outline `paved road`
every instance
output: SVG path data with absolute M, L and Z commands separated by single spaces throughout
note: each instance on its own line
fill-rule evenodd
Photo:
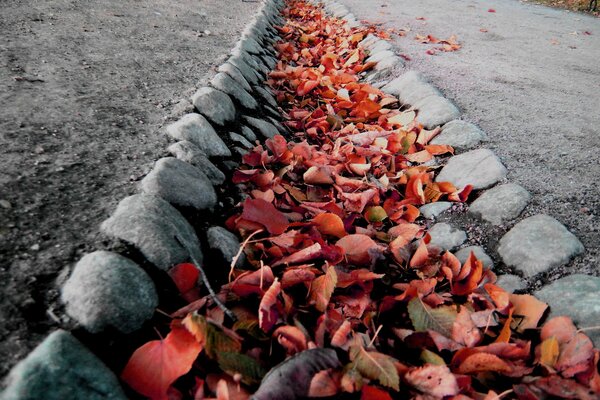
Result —
M 358 19 L 384 23 L 387 28 L 410 28 L 411 32 L 393 41 L 397 52 L 411 57 L 406 67 L 420 71 L 456 103 L 463 112 L 463 118 L 479 125 L 490 136 L 487 145 L 501 157 L 509 169 L 509 181 L 525 186 L 535 197 L 523 216 L 546 212 L 558 219 L 580 238 L 587 249 L 586 254 L 576 259 L 568 268 L 553 271 L 549 279 L 576 271 L 600 276 L 600 191 L 597 186 L 600 180 L 600 19 L 584 15 L 511 0 L 495 1 L 473 0 L 422 0 L 417 2 L 408 0 L 338 0 L 352 11 Z M 414 40 L 416 34 L 431 34 L 441 39 L 456 35 L 463 47 L 459 52 L 430 55 L 425 53 L 429 46 Z

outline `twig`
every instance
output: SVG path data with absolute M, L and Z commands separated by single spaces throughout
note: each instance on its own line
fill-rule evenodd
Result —
M 231 282 L 233 273 L 238 260 L 245 247 L 253 236 L 264 231 L 261 229 L 259 229 L 248 236 L 241 245 L 237 253 L 232 259 L 232 261 L 230 265 L 230 271 L 228 277 L 229 282 Z
M 379 333 L 383 326 L 384 325 L 380 325 L 376 331 L 373 338 L 371 340 L 368 346 L 366 347 L 371 347 L 376 339 Z

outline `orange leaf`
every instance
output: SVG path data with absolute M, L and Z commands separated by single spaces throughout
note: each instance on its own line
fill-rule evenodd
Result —
M 546 339 L 541 343 L 540 348 L 541 353 L 540 358 L 540 363 L 550 367 L 554 367 L 558 359 L 559 353 L 559 343 L 555 336 L 550 338 Z
M 172 326 L 172 330 L 164 340 L 156 340 L 146 343 L 134 352 L 121 374 L 121 379 L 138 392 L 150 398 L 164 400 L 168 399 L 167 390 L 174 381 L 189 371 L 193 363 L 202 349 L 201 345 L 188 330 L 180 326 Z
M 323 275 L 317 278 L 312 282 L 309 293 L 309 303 L 314 304 L 316 309 L 323 313 L 326 310 L 334 290 L 337 284 L 337 275 L 334 266 L 329 266 L 325 275 Z
M 378 259 L 385 249 L 385 248 L 379 245 L 368 236 L 363 234 L 354 234 L 343 237 L 335 244 L 340 247 L 345 251 L 345 255 L 348 263 L 358 265 L 371 265 Z
M 314 80 L 307 80 L 309 81 L 304 81 L 299 85 L 298 86 L 296 92 L 298 96 L 303 96 L 307 94 L 319 85 L 319 82 Z
M 304 333 L 298 328 L 294 326 L 285 325 L 279 327 L 274 331 L 273 336 L 277 338 L 278 342 L 287 350 L 288 355 L 292 355 L 307 349 L 307 339 Z
M 310 184 L 333 184 L 334 182 L 332 175 L 332 169 L 327 166 L 316 167 L 318 166 L 312 166 L 304 173 L 303 178 L 305 183 Z
M 510 303 L 514 306 L 513 319 L 513 329 L 517 329 L 517 332 L 522 332 L 527 329 L 532 329 L 537 327 L 539 321 L 548 307 L 548 305 L 538 300 L 534 297 L 530 295 L 526 295 L 510 294 Z
M 281 312 L 281 304 L 278 298 L 281 292 L 280 284 L 277 277 L 275 279 L 269 288 L 264 294 L 259 306 L 259 325 L 264 332 L 269 332 L 276 323 L 280 320 Z
M 467 356 L 457 368 L 456 372 L 460 374 L 475 374 L 488 371 L 509 373 L 511 371 L 511 367 L 504 361 L 497 356 L 489 353 L 480 352 L 482 353 L 477 353 Z
M 317 231 L 318 229 L 321 234 L 336 236 L 335 237 L 341 238 L 347 235 L 344 226 L 343 222 L 340 217 L 334 214 L 330 213 L 325 213 L 317 215 L 312 221 L 316 224 Z

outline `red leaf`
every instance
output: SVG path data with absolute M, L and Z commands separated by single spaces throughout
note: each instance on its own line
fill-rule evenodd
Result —
M 187 292 L 195 287 L 197 283 L 199 275 L 199 272 L 195 265 L 190 263 L 182 263 L 177 265 L 170 269 L 168 273 L 174 282 L 181 294 L 183 294 Z
M 384 247 L 379 245 L 368 236 L 363 234 L 354 234 L 343 237 L 335 244 L 343 249 L 344 249 L 346 258 L 348 263 L 358 265 L 371 265 L 378 259 L 385 249 Z
M 259 307 L 259 325 L 265 332 L 269 332 L 280 319 L 282 307 L 278 297 L 281 292 L 280 283 L 276 277 L 275 280 L 266 292 L 261 300 Z
M 253 199 L 247 198 L 243 205 L 243 212 L 241 216 L 242 218 L 250 221 L 259 223 L 265 227 L 272 234 L 278 235 L 284 232 L 290 224 L 284 214 L 277 210 L 272 204 L 260 199 Z
M 391 395 L 387 391 L 378 388 L 374 386 L 364 385 L 361 392 L 361 400 L 392 400 Z
M 168 399 L 167 391 L 172 383 L 191 369 L 193 363 L 202 349 L 201 345 L 189 331 L 183 327 L 173 326 L 171 331 L 164 340 L 156 340 L 148 342 L 136 350 L 131 357 L 121 375 L 121 379 L 138 392 L 152 399 Z
M 487 10 L 489 11 L 487 12 L 494 13 L 497 11 L 495 9 L 491 8 Z
M 317 228 L 321 234 L 330 235 L 335 236 L 339 238 L 343 237 L 347 235 L 346 231 L 345 231 L 343 222 L 340 217 L 334 214 L 330 213 L 323 213 L 318 215 L 314 218 L 312 222 L 315 223 Z

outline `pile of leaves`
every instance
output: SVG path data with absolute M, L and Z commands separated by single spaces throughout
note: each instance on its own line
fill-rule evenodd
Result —
M 236 268 L 238 257 L 233 260 L 229 278 L 212 297 L 197 286 L 199 272 L 193 264 L 179 264 L 170 273 L 189 305 L 171 315 L 170 332 L 163 338 L 147 343 L 135 351 L 120 377 L 142 395 L 157 399 L 247 399 L 290 399 L 300 397 L 356 396 L 365 399 L 417 398 L 493 399 L 505 396 L 522 399 L 570 398 L 591 399 L 600 396 L 599 353 L 567 317 L 556 317 L 539 327 L 548 306 L 529 295 L 509 294 L 495 284 L 496 276 L 472 254 L 463 264 L 451 253 L 432 246 L 417 206 L 440 200 L 465 201 L 471 189 L 434 181 L 435 168 L 428 164 L 434 157 L 454 153 L 450 146 L 428 144 L 440 129 L 426 130 L 415 121 L 416 112 L 400 109 L 396 99 L 359 80 L 373 65 L 365 62 L 366 52 L 359 44 L 373 28 L 349 28 L 339 20 L 326 16 L 321 9 L 301 1 L 291 1 L 283 12 L 288 23 L 278 29 L 283 39 L 277 46 L 279 61 L 268 81 L 286 115 L 293 138 L 273 137 L 247 154 L 232 178 L 248 196 L 226 223 L 227 227 L 244 238 L 245 270 Z

